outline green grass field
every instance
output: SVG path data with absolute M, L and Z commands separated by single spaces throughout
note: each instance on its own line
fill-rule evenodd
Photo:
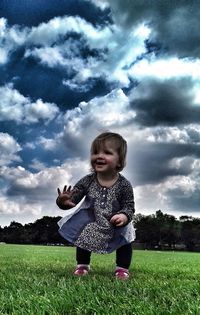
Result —
M 193 314 L 200 315 L 200 253 L 140 251 L 135 251 L 132 265 L 130 270 L 132 275 L 128 281 L 116 280 L 113 275 L 115 264 L 115 254 L 105 255 L 93 254 L 91 266 L 92 270 L 89 276 L 81 278 L 76 277 L 72 275 L 75 264 L 75 249 L 64 247 L 11 245 L 0 245 L 0 314 L 29 315 L 74 315 L 78 314 L 127 315 L 131 314 L 144 315 L 165 315 L 170 314 L 185 315 Z

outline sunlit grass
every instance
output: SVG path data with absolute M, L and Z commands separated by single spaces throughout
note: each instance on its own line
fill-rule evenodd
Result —
M 200 314 L 200 253 L 138 251 L 135 251 L 131 270 L 131 278 L 127 281 L 120 281 L 115 279 L 113 273 L 115 266 L 115 254 L 105 255 L 93 254 L 91 265 L 92 269 L 89 276 L 81 278 L 73 277 L 73 272 L 75 264 L 75 249 L 64 247 L 9 245 L 0 245 L 0 314 L 30 315 L 74 315 L 93 314 L 112 315 L 131 314 L 144 315 L 175 314 L 179 315 Z

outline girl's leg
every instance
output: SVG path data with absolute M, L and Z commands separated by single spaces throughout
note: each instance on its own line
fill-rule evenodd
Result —
M 126 269 L 129 269 L 131 263 L 132 257 L 132 247 L 131 243 L 129 244 L 127 244 L 117 249 L 116 254 L 116 266 L 119 267 Z
M 90 265 L 89 267 L 90 262 L 91 252 L 88 251 L 78 247 L 76 249 L 76 254 L 77 266 L 74 272 L 74 275 L 78 276 L 82 276 L 87 275 L 90 269 Z
M 91 252 L 86 250 L 79 247 L 77 247 L 76 250 L 76 260 L 78 265 L 89 265 L 90 263 Z

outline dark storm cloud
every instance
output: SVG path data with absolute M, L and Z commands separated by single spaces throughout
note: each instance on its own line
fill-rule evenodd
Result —
M 132 104 L 132 108 L 136 111 L 136 116 L 135 121 L 142 126 L 173 126 L 200 122 L 200 107 L 193 104 L 193 96 L 191 92 L 193 87 L 192 82 L 186 79 L 187 80 L 168 80 L 164 81 L 150 80 L 145 80 L 138 85 L 133 92 Z
M 189 192 L 186 192 L 185 189 L 177 188 L 172 188 L 174 189 L 169 189 L 169 190 L 166 195 L 169 197 L 170 202 L 174 209 L 176 209 L 180 211 L 183 211 L 189 214 L 192 208 L 193 213 L 194 212 L 199 212 L 200 202 L 200 192 L 199 188 L 195 189 L 193 189 Z
M 115 22 L 121 24 L 125 29 L 129 28 L 133 25 L 142 22 L 149 24 L 152 30 L 151 41 L 161 43 L 164 50 L 174 54 L 179 54 L 180 57 L 191 56 L 200 56 L 200 48 L 199 44 L 200 38 L 199 28 L 200 8 L 200 1 L 192 0 L 191 1 L 185 0 L 174 1 L 152 0 L 136 0 L 132 1 L 126 0 L 109 0 L 114 18 Z
M 41 187 L 37 186 L 39 187 L 33 188 L 35 187 L 30 187 L 22 186 L 16 183 L 11 183 L 6 193 L 7 196 L 14 200 L 16 198 L 14 197 L 19 197 L 24 196 L 25 200 L 29 203 L 33 203 L 38 202 L 43 199 L 42 198 L 43 192 L 41 191 Z
M 129 160 L 128 171 L 131 173 L 134 169 L 134 181 L 135 185 L 152 184 L 156 184 L 162 182 L 168 178 L 168 177 L 175 176 L 189 175 L 192 171 L 192 163 L 195 158 L 200 158 L 200 145 L 187 144 L 175 143 L 144 143 L 131 148 L 133 158 L 130 157 Z M 183 159 L 179 164 L 173 163 L 174 159 Z
M 89 2 L 78 0 L 36 0 L 32 1 L 22 0 L 2 0 L 0 4 L 0 17 L 5 17 L 10 25 L 18 24 L 28 26 L 36 26 L 42 22 L 46 22 L 56 16 L 60 16 L 61 17 L 67 15 L 74 16 L 78 15 L 83 17 L 88 21 L 94 24 L 99 23 L 104 24 L 108 20 L 108 16 L 106 13 L 108 10 L 105 12 L 93 5 Z
M 187 133 L 192 143 L 199 143 L 200 141 L 200 133 L 196 130 L 192 128 L 188 128 Z

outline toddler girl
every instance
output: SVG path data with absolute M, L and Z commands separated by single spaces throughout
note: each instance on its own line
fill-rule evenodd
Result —
M 73 188 L 65 186 L 62 193 L 58 187 L 58 197 L 56 203 L 60 209 L 67 210 L 75 206 L 84 198 L 82 204 L 74 211 L 68 211 L 68 215 L 59 221 L 59 232 L 64 238 L 76 246 L 76 254 L 77 266 L 73 274 L 80 276 L 88 274 L 90 267 L 90 262 L 91 252 L 100 253 L 110 253 L 116 249 L 116 264 L 115 277 L 121 279 L 127 279 L 129 276 L 129 267 L 131 263 L 132 253 L 132 248 L 131 243 L 135 237 L 132 221 L 134 210 L 134 199 L 132 186 L 128 180 L 123 176 L 119 172 L 124 168 L 127 150 L 127 143 L 120 134 L 109 132 L 105 132 L 96 137 L 91 146 L 91 159 L 92 173 L 87 175 L 78 181 Z

